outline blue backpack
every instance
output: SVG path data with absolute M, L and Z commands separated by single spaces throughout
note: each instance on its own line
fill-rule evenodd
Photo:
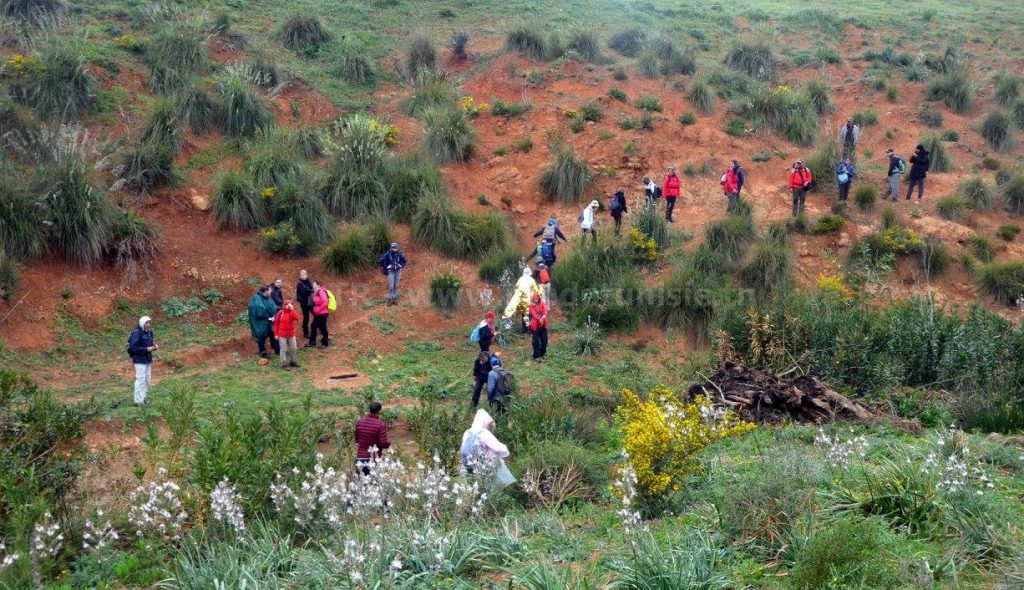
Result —
M 478 343 L 480 340 L 480 334 L 481 326 L 479 323 L 472 331 L 469 340 L 474 343 Z
M 554 248 L 553 243 L 545 242 L 541 244 L 540 250 L 540 254 L 545 263 L 550 266 L 554 260 Z

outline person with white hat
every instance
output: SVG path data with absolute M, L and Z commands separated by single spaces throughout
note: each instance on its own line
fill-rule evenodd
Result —
M 593 200 L 582 212 L 580 216 L 580 225 L 584 238 L 588 232 L 591 234 L 593 243 L 596 244 L 597 238 L 596 239 L 595 213 L 600 205 L 597 200 Z
M 147 316 L 142 316 L 133 330 L 127 343 L 126 350 L 133 362 L 135 373 L 134 396 L 134 406 L 148 405 L 146 398 L 150 386 L 152 371 L 152 353 L 160 348 L 154 343 L 151 318 Z

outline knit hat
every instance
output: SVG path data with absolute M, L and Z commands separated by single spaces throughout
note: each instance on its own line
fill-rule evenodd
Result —
M 599 208 L 600 205 L 598 201 L 597 200 L 593 200 L 590 204 L 590 207 L 593 208 Z
M 151 321 L 151 318 L 148 316 L 142 316 L 139 320 L 138 324 L 140 328 L 145 329 L 145 324 Z

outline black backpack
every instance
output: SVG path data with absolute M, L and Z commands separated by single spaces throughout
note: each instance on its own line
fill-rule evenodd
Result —
M 495 368 L 497 375 L 495 386 L 495 392 L 504 397 L 512 394 L 514 387 L 514 376 L 501 366 Z
M 654 192 L 653 197 L 656 198 L 660 198 L 662 195 L 662 191 L 661 187 L 656 185 L 654 189 Z
M 125 352 L 129 357 L 133 357 L 130 349 L 132 341 L 136 333 L 142 329 L 137 327 L 132 330 L 126 343 L 124 347 Z

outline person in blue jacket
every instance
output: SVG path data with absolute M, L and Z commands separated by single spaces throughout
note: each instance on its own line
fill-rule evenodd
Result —
M 138 325 L 131 333 L 127 347 L 127 351 L 132 360 L 135 371 L 134 398 L 134 406 L 148 405 L 146 398 L 150 385 L 152 373 L 152 353 L 160 348 L 154 343 L 151 320 L 150 316 L 142 316 L 139 320 Z
M 388 285 L 388 304 L 393 305 L 397 304 L 401 271 L 407 263 L 405 255 L 401 252 L 399 244 L 395 242 L 390 245 L 389 250 L 384 253 L 379 259 L 379 263 L 382 273 L 387 277 Z
M 838 164 L 836 170 L 838 198 L 839 202 L 846 202 L 848 197 L 852 182 L 856 174 L 855 168 L 851 161 L 851 157 L 846 157 L 842 162 Z

